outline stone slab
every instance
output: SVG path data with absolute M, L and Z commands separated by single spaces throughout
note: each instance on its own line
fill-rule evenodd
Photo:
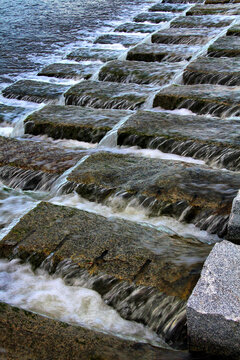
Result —
M 120 44 L 127 48 L 128 47 L 133 46 L 140 42 L 144 39 L 144 36 L 134 35 L 129 35 L 111 34 L 105 34 L 100 36 L 93 42 L 96 44 Z
M 38 74 L 40 76 L 44 76 L 60 78 L 81 79 L 89 79 L 92 75 L 101 66 L 100 64 L 96 62 L 91 64 L 81 64 L 61 63 L 57 63 L 49 65 L 43 68 Z
M 30 110 L 23 107 L 13 106 L 2 104 L 0 102 L 0 122 L 13 122 L 15 121 L 26 114 Z
M 227 239 L 230 241 L 239 245 L 240 243 L 240 193 L 238 193 L 238 194 L 236 197 L 233 201 L 232 209 L 229 221 L 228 228 Z
M 122 54 L 124 50 L 109 49 L 105 48 L 85 47 L 81 47 L 83 48 L 78 48 L 74 50 L 69 54 L 65 57 L 68 59 L 77 61 L 92 60 L 94 61 L 99 60 L 103 62 L 105 62 L 116 59 Z
M 2 91 L 3 96 L 7 98 L 14 98 L 19 100 L 23 100 L 30 101 L 38 103 L 47 102 L 51 102 L 53 103 L 58 101 L 60 97 L 69 87 L 69 86 L 59 84 L 55 84 L 46 82 L 31 80 L 20 80 L 13 84 L 9 86 Z
M 117 60 L 106 63 L 106 65 L 102 67 L 99 73 L 99 80 L 104 81 L 131 83 L 142 84 L 154 84 L 161 85 L 169 83 L 173 78 L 177 72 L 181 70 L 181 65 L 173 63 L 166 63 L 160 64 L 156 63 L 149 63 L 141 61 L 124 61 Z
M 159 25 L 154 24 L 140 23 L 132 22 L 128 22 L 120 25 L 114 30 L 115 32 L 132 33 L 141 33 L 146 34 L 151 33 L 159 29 Z
M 83 81 L 71 87 L 65 94 L 64 93 L 66 105 L 71 105 L 84 106 L 96 108 L 110 109 L 119 109 L 134 110 L 140 107 L 146 100 L 149 95 L 153 91 L 153 87 L 149 85 L 142 86 L 135 84 L 121 84 L 108 82 L 90 81 Z
M 144 158 L 100 152 L 90 156 L 79 167 L 74 169 L 68 177 L 68 181 L 70 181 L 80 195 L 92 201 L 107 202 L 110 195 L 119 197 L 128 201 L 135 199 L 143 206 L 148 208 L 149 214 L 156 215 L 160 214 L 173 216 L 185 221 L 194 223 L 202 229 L 209 229 L 210 232 L 216 232 L 222 235 L 226 233 L 226 222 L 231 210 L 232 200 L 235 197 L 240 186 L 240 176 L 231 172 L 211 169 L 206 166 L 174 161 Z M 183 211 L 188 208 L 187 213 Z
M 158 24 L 162 22 L 168 22 L 172 20 L 177 15 L 171 14 L 158 13 L 148 12 L 143 12 L 134 17 L 133 21 L 134 20 L 136 22 L 148 22 Z
M 229 36 L 240 36 L 240 25 L 237 24 L 229 28 L 226 35 Z
M 186 10 L 189 6 L 190 5 L 184 4 L 177 4 L 179 3 L 173 4 L 169 4 L 160 2 L 158 3 L 157 3 L 151 7 L 149 9 L 150 12 L 181 12 Z
M 185 70 L 183 74 L 183 79 L 185 84 L 214 84 L 234 86 L 240 86 L 240 58 L 225 58 L 201 57 L 196 60 L 188 65 Z
M 240 0 L 206 0 L 205 3 L 206 4 L 221 4 L 236 3 L 240 3 Z
M 192 294 L 188 302 L 187 308 L 188 330 L 190 342 L 190 351 L 204 351 L 207 353 L 218 355 L 222 358 L 236 359 L 240 359 L 240 348 L 239 344 L 240 328 L 239 318 L 240 308 L 240 304 L 239 299 L 240 295 L 239 278 L 240 254 L 240 250 L 238 246 L 227 241 L 224 241 L 215 245 L 206 261 L 202 270 L 201 277 Z
M 195 53 L 200 49 L 196 46 L 189 47 L 189 46 L 183 44 L 179 45 L 158 44 L 154 44 L 141 44 L 136 46 L 128 51 L 127 56 L 127 60 L 143 61 L 148 62 L 160 61 L 177 62 L 185 60 L 190 60 Z
M 25 133 L 36 135 L 45 134 L 55 139 L 71 139 L 88 142 L 99 142 L 108 131 L 112 129 L 115 125 L 125 117 L 130 115 L 131 111 L 117 110 L 101 110 L 72 106 L 48 105 L 28 116 L 25 120 Z
M 170 28 L 168 29 L 160 30 L 154 34 L 153 34 L 151 38 L 153 43 L 170 44 L 179 44 L 198 45 L 207 43 L 212 37 L 216 36 L 218 30 L 212 31 L 208 29 L 202 28 Z
M 218 57 L 239 57 L 240 55 L 240 40 L 238 36 L 226 36 L 221 38 L 220 38 L 213 43 L 208 49 L 208 52 L 209 56 Z
M 217 85 L 211 85 L 204 84 L 200 85 L 173 85 L 165 88 L 156 95 L 153 104 L 154 108 L 159 106 L 167 110 L 173 110 L 179 108 L 186 108 L 198 114 L 212 114 L 220 117 L 233 116 L 231 115 L 239 116 L 240 112 L 240 95 L 238 87 L 232 87 Z
M 172 21 L 170 27 L 179 28 L 208 28 L 215 27 L 213 28 L 225 27 L 229 26 L 233 20 L 233 18 L 229 16 L 217 16 L 205 15 L 203 16 L 182 16 L 177 18 Z
M 188 10 L 186 14 L 188 16 L 199 15 L 240 15 L 240 7 L 239 5 L 229 4 L 224 4 L 216 5 L 218 4 L 210 5 L 205 4 L 203 5 L 197 5 Z
M 223 119 L 192 115 L 181 115 L 164 112 L 146 111 L 139 111 L 130 117 L 118 131 L 118 145 L 138 146 L 145 148 L 156 148 L 164 152 L 177 154 L 183 156 L 190 156 L 194 158 L 201 159 L 210 165 L 213 165 L 232 170 L 240 170 L 240 124 L 238 119 Z

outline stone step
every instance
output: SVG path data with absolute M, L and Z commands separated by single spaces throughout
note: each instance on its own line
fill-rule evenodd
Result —
M 103 62 L 105 62 L 116 59 L 122 54 L 124 50 L 109 49 L 105 48 L 86 47 L 84 47 L 73 50 L 70 54 L 67 55 L 67 59 L 78 61 L 90 60 L 94 61 L 99 60 Z
M 234 86 L 240 86 L 240 58 L 236 57 L 237 58 L 218 58 L 204 57 L 200 57 L 195 61 L 189 64 L 185 70 L 183 74 L 183 79 L 185 84 L 214 84 Z
M 162 22 L 168 22 L 175 18 L 176 16 L 176 14 L 172 14 L 147 12 L 143 12 L 134 17 L 133 21 L 136 22 L 148 22 L 158 24 Z
M 19 100 L 23 100 L 30 101 L 38 103 L 47 102 L 56 103 L 59 99 L 62 94 L 69 88 L 69 85 L 55 84 L 46 82 L 31 80 L 20 80 L 15 83 L 9 86 L 2 91 L 3 96 L 7 98 L 14 98 Z
M 127 205 L 129 201 L 138 201 L 141 206 L 147 207 L 149 214 L 155 216 L 166 215 L 175 217 L 182 221 L 190 222 L 204 230 L 224 236 L 226 232 L 226 228 L 233 198 L 235 197 L 240 186 L 240 176 L 231 172 L 212 169 L 206 166 L 190 164 L 185 162 L 144 158 L 103 152 L 99 152 L 90 156 L 78 167 L 74 169 L 68 177 L 69 186 L 85 198 L 91 201 L 98 201 L 108 204 L 109 196 L 116 197 Z
M 194 54 L 195 54 L 199 51 L 199 47 L 195 46 L 190 47 L 184 44 L 178 45 L 151 44 L 140 44 L 135 47 L 130 49 L 127 54 L 127 60 L 143 61 L 147 62 L 151 62 L 158 61 L 179 62 L 185 60 L 190 60 Z
M 132 22 L 128 22 L 120 25 L 114 30 L 115 32 L 134 33 L 141 33 L 145 34 L 154 32 L 159 29 L 160 26 L 155 24 L 149 24 Z
M 92 62 L 94 63 L 86 64 L 81 64 L 61 63 L 57 63 L 49 65 L 43 68 L 38 74 L 40 76 L 44 76 L 60 78 L 81 79 L 89 79 L 92 75 L 95 71 L 96 72 L 101 65 L 97 62 Z
M 128 83 L 147 84 L 155 84 L 160 85 L 167 84 L 175 76 L 177 72 L 181 70 L 181 65 L 174 63 L 166 63 L 160 64 L 156 63 L 148 63 L 141 61 L 124 61 L 116 60 L 107 63 L 106 65 L 102 67 L 99 73 L 99 80 L 103 81 L 120 82 Z
M 22 309 L 0 302 L 0 341 L 2 348 L 2 359 L 14 360 L 15 359 L 41 359 L 64 360 L 68 359 L 71 353 L 71 359 L 78 359 L 81 353 L 81 360 L 97 359 L 112 360 L 113 357 L 119 360 L 136 360 L 140 359 L 153 360 L 165 359 L 170 357 L 173 360 L 188 360 L 188 354 L 183 351 L 173 351 L 160 348 L 146 344 L 132 341 L 128 341 L 112 335 L 99 332 L 93 330 L 59 321 Z
M 172 21 L 170 27 L 179 28 L 207 28 L 212 27 L 217 28 L 222 27 L 226 27 L 230 25 L 234 19 L 233 17 L 229 16 L 217 16 L 206 15 L 202 16 L 182 16 L 177 18 Z
M 162 3 L 178 4 L 187 4 L 191 3 L 189 4 L 196 3 L 204 3 L 204 0 L 163 0 Z
M 36 111 L 27 117 L 24 122 L 25 124 L 25 133 L 36 135 L 45 134 L 54 139 L 70 139 L 94 143 L 99 142 L 105 135 L 111 129 L 120 121 L 125 117 L 130 115 L 131 111 L 121 110 L 101 110 L 72 106 L 48 105 L 37 111 Z
M 54 145 L 46 142 L 41 142 L 26 140 L 19 140 L 11 138 L 0 137 L 0 179 L 4 184 L 9 185 L 14 188 L 17 187 L 26 190 L 33 190 L 42 188 L 49 189 L 53 182 L 65 171 L 76 164 L 87 153 L 81 150 L 75 151 L 58 147 L 58 145 Z
M 15 121 L 20 118 L 18 117 L 22 117 L 28 112 L 32 110 L 23 107 L 13 106 L 7 105 L 0 103 L 0 123 L 2 122 L 6 122 L 10 123 Z
M 240 3 L 240 0 L 206 0 L 205 3 L 206 4 L 221 4 L 236 3 Z
M 188 4 L 177 4 L 179 3 L 172 4 L 164 3 L 160 2 L 155 4 L 151 7 L 150 7 L 148 11 L 155 12 L 155 11 L 160 12 L 181 12 L 186 10 L 189 6 Z
M 195 115 L 181 115 L 164 112 L 146 111 L 139 111 L 133 115 L 118 129 L 118 145 L 138 146 L 142 148 L 149 148 L 158 149 L 164 152 L 177 154 L 183 156 L 188 156 L 206 161 L 207 164 L 217 166 L 231 170 L 240 171 L 240 124 L 238 119 L 221 119 Z
M 203 4 L 205 5 L 197 5 L 193 7 L 189 10 L 187 11 L 186 15 L 202 15 L 240 15 L 240 7 L 239 5 L 227 4 L 222 4 L 218 5 L 214 4 L 213 5 L 209 5 Z
M 240 56 L 240 40 L 238 36 L 226 36 L 221 38 L 220 38 L 213 43 L 208 49 L 208 52 L 209 56 L 216 57 L 233 57 Z
M 144 39 L 144 36 L 132 35 L 127 35 L 109 34 L 105 34 L 100 36 L 93 42 L 96 44 L 120 44 L 124 46 L 125 47 L 129 47 L 135 45 L 140 42 Z
M 91 107 L 95 108 L 110 109 L 119 109 L 134 110 L 138 108 L 146 101 L 148 97 L 154 90 L 153 86 L 147 85 L 142 86 L 135 84 L 123 84 L 107 82 L 91 81 L 83 81 L 71 87 L 65 94 L 64 93 L 66 105 L 73 105 Z
M 155 97 L 153 105 L 155 107 L 159 106 L 167 110 L 173 110 L 179 108 L 186 108 L 198 114 L 211 114 L 222 117 L 231 116 L 240 116 L 240 94 L 238 88 L 216 85 L 204 85 L 173 85 L 167 88 L 165 88 L 159 93 Z
M 229 36 L 240 36 L 240 25 L 238 24 L 235 25 L 229 28 L 226 35 Z
M 219 32 L 219 30 L 212 31 L 212 30 L 201 28 L 193 29 L 195 28 L 170 28 L 168 29 L 160 30 L 154 34 L 153 34 L 151 38 L 153 43 L 170 44 L 177 44 L 200 45 L 205 44 Z

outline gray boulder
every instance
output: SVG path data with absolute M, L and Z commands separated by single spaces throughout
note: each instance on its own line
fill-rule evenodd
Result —
M 235 198 L 233 202 L 232 209 L 229 221 L 228 227 L 228 231 L 227 236 L 228 240 L 233 242 L 237 244 L 240 244 L 240 192 L 239 192 L 237 197 Z

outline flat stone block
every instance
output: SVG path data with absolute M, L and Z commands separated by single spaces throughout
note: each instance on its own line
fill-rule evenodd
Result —
M 205 3 L 206 4 L 221 4 L 236 3 L 240 3 L 240 0 L 206 0 Z
M 208 49 L 208 53 L 210 56 L 217 57 L 239 57 L 240 55 L 240 41 L 239 37 L 235 36 L 227 36 L 220 38 L 213 43 Z
M 208 163 L 232 170 L 240 170 L 240 125 L 238 119 L 228 119 L 211 118 L 202 116 L 180 115 L 165 112 L 145 111 L 140 111 L 132 115 L 118 130 L 118 145 L 138 146 L 145 148 L 156 148 L 164 152 L 173 153 L 184 156 L 190 156 L 198 159 L 202 159 Z
M 173 20 L 171 23 L 170 27 L 179 28 L 205 28 L 212 27 L 216 28 L 221 27 L 226 27 L 230 25 L 233 20 L 233 18 L 229 16 L 217 16 L 205 15 L 203 16 L 185 16 L 179 17 Z
M 240 86 L 240 58 L 225 58 L 201 57 L 196 60 L 188 65 L 183 75 L 183 79 L 185 84 L 214 84 L 234 86 Z
M 128 22 L 118 26 L 114 31 L 116 32 L 135 33 L 142 33 L 144 34 L 151 33 L 159 29 L 159 25 L 149 24 L 132 22 Z
M 229 36 L 240 36 L 240 25 L 237 25 L 237 24 L 229 28 L 226 35 Z
M 208 5 L 204 4 L 205 5 L 197 5 L 187 11 L 186 15 L 192 15 L 190 16 L 197 15 L 240 15 L 240 9 L 239 5 L 227 4 L 222 4 L 218 5 L 216 4 L 212 5 Z
M 103 81 L 122 82 L 128 83 L 147 84 L 153 84 L 162 85 L 167 83 L 175 76 L 177 71 L 180 71 L 181 67 L 179 64 L 171 63 L 166 63 L 160 64 L 156 63 L 149 63 L 141 61 L 124 61 L 117 60 L 106 63 L 106 65 L 102 67 L 99 73 L 99 80 Z
M 147 62 L 162 61 L 177 62 L 185 60 L 190 60 L 192 57 L 199 49 L 197 46 L 188 47 L 187 45 L 175 45 L 153 44 L 140 44 L 133 48 L 128 51 L 127 56 L 127 60 L 143 61 Z
M 149 11 L 154 12 L 154 11 L 163 12 L 179 12 L 184 11 L 190 6 L 183 4 L 169 4 L 160 2 L 156 4 L 149 8 Z
M 240 112 L 240 95 L 238 87 L 230 87 L 218 85 L 173 85 L 163 89 L 162 91 L 157 94 L 152 105 L 155 107 L 159 106 L 167 110 L 173 110 L 179 108 L 186 108 L 198 114 L 212 114 L 220 117 L 233 116 L 239 116 Z
M 224 241 L 215 245 L 204 265 L 199 282 L 197 284 L 187 304 L 187 318 L 190 347 L 190 351 L 204 351 L 207 353 L 218 355 L 222 358 L 235 359 L 240 359 L 240 347 L 239 343 L 240 331 L 239 315 L 240 311 L 240 304 L 239 300 L 240 294 L 239 278 L 240 256 L 240 247 L 227 241 Z
M 130 115 L 131 111 L 117 110 L 101 110 L 72 106 L 48 105 L 38 111 L 34 112 L 25 119 L 25 133 L 36 135 L 45 134 L 55 139 L 63 138 L 95 143 L 100 141 L 106 133 L 110 130 L 121 120 L 125 117 Z
M 58 63 L 49 65 L 43 68 L 38 74 L 40 76 L 44 76 L 60 78 L 81 79 L 89 79 L 92 75 L 101 65 L 93 62 L 92 64 L 80 64 L 62 63 Z
M 80 48 L 76 49 L 69 54 L 67 55 L 67 59 L 69 59 L 77 61 L 92 60 L 94 61 L 99 60 L 103 62 L 105 62 L 116 59 L 122 54 L 124 50 L 105 49 L 95 48 L 85 47 L 87 48 L 82 47 L 84 48 Z
M 157 24 L 163 22 L 168 22 L 172 20 L 176 15 L 172 14 L 157 13 L 145 12 L 143 13 L 141 13 L 136 16 L 135 16 L 133 20 L 136 22 L 148 22 Z
M 144 36 L 132 35 L 127 35 L 109 34 L 105 34 L 100 36 L 94 41 L 95 44 L 99 43 L 100 44 L 120 44 L 124 46 L 125 47 L 129 47 L 135 45 L 140 42 L 144 39 Z
M 212 31 L 208 29 L 200 28 L 196 29 L 192 28 L 170 28 L 168 29 L 160 30 L 156 33 L 152 35 L 152 42 L 154 43 L 169 44 L 178 44 L 199 45 L 204 44 L 208 42 L 212 37 L 216 36 L 218 30 Z
M 2 92 L 3 96 L 7 98 L 14 98 L 19 100 L 23 100 L 30 101 L 38 103 L 47 102 L 57 102 L 59 98 L 69 87 L 69 86 L 38 81 L 32 80 L 20 80 L 6 88 Z
M 140 107 L 146 100 L 149 94 L 153 92 L 153 87 L 148 85 L 142 86 L 134 84 L 121 84 L 108 82 L 90 81 L 82 81 L 69 89 L 65 94 L 65 101 L 67 105 L 71 105 L 84 106 L 96 108 L 115 109 L 119 109 L 134 110 Z
M 180 3 L 181 4 L 198 3 L 204 3 L 204 0 L 164 0 L 161 2 L 165 3 L 178 4 Z

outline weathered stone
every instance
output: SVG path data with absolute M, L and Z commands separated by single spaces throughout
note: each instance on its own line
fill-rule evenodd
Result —
M 143 86 L 138 85 L 134 84 L 121 84 L 108 82 L 90 81 L 82 81 L 69 89 L 64 95 L 65 99 L 67 105 L 71 105 L 84 106 L 96 108 L 101 108 L 124 109 L 133 110 L 139 108 L 146 100 L 149 95 L 153 90 L 153 87 L 147 85 Z
M 127 60 L 143 61 L 148 62 L 161 61 L 178 62 L 184 60 L 190 60 L 192 57 L 199 49 L 197 46 L 193 47 L 194 46 L 190 47 L 186 45 L 175 45 L 153 44 L 140 44 L 135 47 L 130 49 L 127 54 Z
M 36 135 L 45 134 L 55 139 L 63 138 L 67 139 L 71 139 L 88 142 L 99 142 L 107 132 L 113 128 L 121 119 L 131 114 L 131 111 L 117 110 L 101 110 L 71 106 L 48 105 L 38 111 L 34 112 L 25 119 L 25 133 Z
M 232 207 L 231 215 L 230 216 L 228 227 L 227 239 L 237 244 L 240 244 L 240 193 L 238 193 L 238 196 L 234 199 Z
M 93 60 L 99 60 L 103 62 L 105 62 L 116 59 L 123 53 L 123 50 L 105 49 L 92 48 L 88 47 L 79 48 L 74 50 L 69 54 L 67 55 L 67 59 L 76 60 L 74 61 Z
M 129 47 L 135 45 L 143 40 L 144 36 L 132 35 L 128 35 L 110 34 L 106 34 L 99 36 L 94 42 L 95 44 L 99 43 L 100 44 L 120 44 L 124 46 L 125 47 Z
M 177 108 L 187 108 L 198 114 L 212 114 L 216 116 L 227 116 L 234 115 L 239 116 L 240 112 L 240 94 L 237 87 L 231 87 L 216 85 L 173 85 L 163 89 L 162 91 L 157 94 L 152 105 L 155 107 L 159 106 L 170 111 Z
M 143 13 L 141 13 L 136 16 L 135 16 L 133 20 L 136 22 L 143 22 L 148 21 L 148 22 L 157 24 L 163 22 L 168 22 L 172 20 L 176 15 L 172 14 L 157 13 L 145 12 Z
M 175 3 L 179 4 L 178 3 L 182 4 L 197 3 L 202 3 L 205 1 L 203 0 L 163 0 L 162 3 L 166 3 L 177 4 Z
M 209 229 L 220 234 L 225 234 L 226 230 L 226 222 L 231 210 L 231 204 L 240 186 L 240 176 L 231 172 L 210 169 L 206 166 L 165 160 L 151 159 L 100 152 L 90 156 L 79 167 L 75 168 L 68 177 L 68 181 L 72 182 L 77 192 L 82 196 L 92 201 L 107 201 L 110 195 L 122 196 L 126 201 L 134 199 L 138 200 L 141 204 L 149 209 L 149 213 L 155 215 L 160 214 L 174 216 L 179 218 L 187 207 L 191 206 L 191 215 L 180 219 L 189 222 L 193 222 L 205 230 Z M 217 221 L 218 225 L 213 228 L 210 227 Z M 178 206 L 181 202 L 182 206 Z
M 240 250 L 238 246 L 224 240 L 223 242 L 215 245 L 204 265 L 202 272 L 201 277 L 190 298 L 187 307 L 188 329 L 191 351 L 205 351 L 206 353 L 215 354 L 225 359 L 240 359 L 240 349 L 239 345 L 240 327 L 239 320 L 240 304 L 239 299 L 240 293 L 239 280 Z
M 240 85 L 240 58 L 225 58 L 201 57 L 196 60 L 188 65 L 183 74 L 184 84 L 202 84 L 206 83 L 211 84 L 227 85 L 232 86 Z
M 204 160 L 208 163 L 232 170 L 240 170 L 240 125 L 238 119 L 226 119 L 212 118 L 201 116 L 181 115 L 163 112 L 145 111 L 139 111 L 130 117 L 118 131 L 118 144 L 121 145 L 139 146 L 143 148 L 156 148 L 162 151 Z
M 151 24 L 139 23 L 133 22 L 130 22 L 119 25 L 114 31 L 116 32 L 137 33 L 142 33 L 144 34 L 151 33 L 159 29 L 159 25 Z
M 22 107 L 12 106 L 7 105 L 3 104 L 0 103 L 0 122 L 13 122 L 21 116 L 22 116 L 31 110 Z
M 240 56 L 240 41 L 239 37 L 233 36 L 227 36 L 220 38 L 213 43 L 208 49 L 208 53 L 210 56 L 217 57 L 233 57 Z
M 240 25 L 237 25 L 237 24 L 229 28 L 226 35 L 229 36 L 240 36 Z
M 206 4 L 218 4 L 233 3 L 240 3 L 240 0 L 206 0 L 205 3 Z
M 141 61 L 126 61 L 114 60 L 116 61 L 109 62 L 104 66 L 101 69 L 99 73 L 99 80 L 104 81 L 123 82 L 127 83 L 148 84 L 155 84 L 162 85 L 168 83 L 176 74 L 181 68 L 180 64 L 170 63 L 166 63 L 160 64 L 156 63 L 148 63 Z
M 198 44 L 198 45 L 207 43 L 211 38 L 215 36 L 218 31 L 219 30 L 212 31 L 208 29 L 200 28 L 196 29 L 190 28 L 171 28 L 167 29 L 161 30 L 156 33 L 152 35 L 152 42 L 154 43 L 169 44 L 184 44 L 193 45 Z
M 214 27 L 216 28 L 229 26 L 233 20 L 233 18 L 229 16 L 217 16 L 206 15 L 202 16 L 182 16 L 177 18 L 172 21 L 170 27 L 179 28 L 203 28 Z
M 83 327 L 71 325 L 15 307 L 13 307 L 5 303 L 0 303 L 0 334 L 1 360 L 14 360 L 18 359 L 25 360 L 30 359 L 34 360 L 41 359 L 65 360 L 70 358 L 74 360 L 81 358 L 81 360 L 112 360 L 113 356 L 116 360 L 130 360 L 134 359 L 159 360 L 164 360 L 168 358 L 175 360 L 187 360 L 189 355 L 184 352 L 167 350 L 151 346 L 146 344 L 129 341 L 88 329 Z
M 6 88 L 2 92 L 3 96 L 8 98 L 12 98 L 35 102 L 37 103 L 46 102 L 57 102 L 59 98 L 69 87 L 65 85 L 57 84 L 32 80 L 20 80 Z
M 216 5 L 217 4 L 212 5 L 208 5 L 204 4 L 205 5 L 197 5 L 193 7 L 189 10 L 187 11 L 186 15 L 212 15 L 240 15 L 240 9 L 239 5 L 228 4 L 224 4 Z
M 180 4 L 167 4 L 160 2 L 156 4 L 149 8 L 149 11 L 152 12 L 156 11 L 163 12 L 178 12 L 185 11 L 189 6 L 190 5 Z
M 97 70 L 100 66 L 100 64 L 94 62 L 90 64 L 83 64 L 61 63 L 57 63 L 49 65 L 43 68 L 38 74 L 40 76 L 44 76 L 61 78 L 82 79 L 86 79 L 90 78 L 93 73 L 97 71 Z

